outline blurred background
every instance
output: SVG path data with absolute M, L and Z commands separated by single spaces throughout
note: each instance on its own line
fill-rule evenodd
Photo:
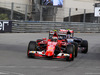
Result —
M 100 24 L 100 16 L 96 16 L 94 15 L 95 13 L 95 5 L 96 3 L 100 3 L 100 0 L 21 0 L 23 1 L 17 0 L 1 0 L 0 3 L 0 20 L 14 20 L 31 21 L 45 21 L 62 22 L 84 22 L 97 23 L 99 22 Z

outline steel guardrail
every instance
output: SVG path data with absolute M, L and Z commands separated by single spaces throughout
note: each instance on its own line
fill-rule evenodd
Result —
M 58 30 L 62 28 L 63 29 L 72 29 L 76 32 L 84 32 L 82 33 L 88 32 L 92 32 L 90 33 L 95 32 L 100 32 L 100 23 L 90 23 L 76 22 L 51 22 L 47 21 L 49 22 L 45 22 L 31 21 L 23 21 L 25 22 L 21 21 L 23 22 L 19 21 L 13 21 L 12 24 L 12 32 L 14 32 L 21 33 L 19 32 L 24 33 L 29 33 L 33 32 L 31 33 L 38 32 L 49 32 L 49 30 L 54 30 L 54 29 Z

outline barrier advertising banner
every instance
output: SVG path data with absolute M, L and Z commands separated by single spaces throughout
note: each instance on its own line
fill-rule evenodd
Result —
M 11 32 L 12 30 L 12 21 L 6 21 L 0 20 L 0 33 L 5 32 Z

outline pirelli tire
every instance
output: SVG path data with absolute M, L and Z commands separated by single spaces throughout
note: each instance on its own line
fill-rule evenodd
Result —
M 83 40 L 81 44 L 81 48 L 82 47 L 86 48 L 80 52 L 87 54 L 86 53 L 88 52 L 88 41 L 87 40 Z
M 78 53 L 78 43 L 76 42 L 72 42 L 72 43 L 75 47 L 75 57 L 77 57 Z
M 29 53 L 29 51 L 35 51 L 36 49 L 36 42 L 34 41 L 30 41 L 28 45 L 27 56 L 29 58 L 34 58 L 35 57 L 33 53 Z
M 75 57 L 75 46 L 73 44 L 69 44 L 69 46 L 68 44 L 66 48 L 67 54 L 72 54 L 72 55 L 71 59 L 70 57 L 66 57 L 66 60 L 69 61 L 73 61 Z

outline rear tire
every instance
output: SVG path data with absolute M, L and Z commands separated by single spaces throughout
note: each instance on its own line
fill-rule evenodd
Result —
M 88 51 L 88 41 L 87 40 L 83 40 L 81 46 L 82 47 L 86 47 L 84 48 L 86 49 L 81 52 L 86 54 Z
M 29 53 L 29 51 L 35 51 L 36 49 L 36 42 L 34 41 L 30 41 L 28 46 L 27 55 L 28 58 L 33 58 L 34 56 L 34 54 L 33 53 Z
M 72 54 L 72 58 L 66 57 L 66 60 L 69 61 L 73 61 L 75 56 L 75 49 L 74 45 L 70 44 L 69 46 L 68 44 L 66 49 L 68 54 Z

